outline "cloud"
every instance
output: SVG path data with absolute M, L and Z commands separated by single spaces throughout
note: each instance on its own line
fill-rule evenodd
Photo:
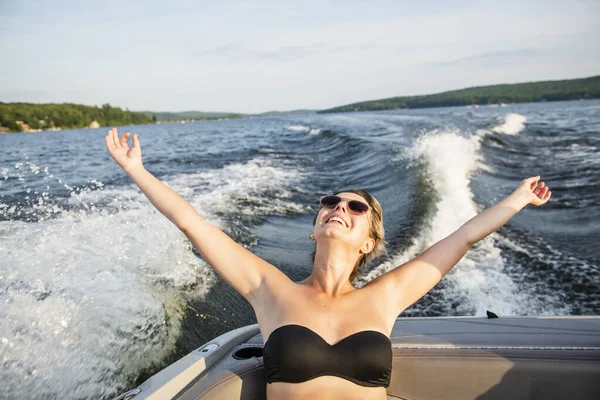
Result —
M 225 45 L 199 51 L 192 54 L 195 56 L 221 56 L 228 57 L 248 51 L 242 46 L 243 45 L 232 43 Z
M 347 46 L 332 46 L 321 43 L 317 43 L 309 45 L 293 45 L 264 50 L 249 48 L 241 44 L 233 43 L 199 51 L 192 54 L 197 57 L 213 56 L 226 58 L 232 60 L 257 60 L 284 61 L 295 60 L 321 54 L 334 54 L 354 50 L 352 49 L 367 50 L 375 47 L 369 43 Z
M 540 51 L 534 48 L 523 48 L 525 49 L 507 50 L 503 51 L 489 52 L 472 56 L 464 57 L 446 61 L 440 61 L 431 63 L 429 64 L 435 67 L 462 66 L 493 66 L 501 64 L 509 64 L 514 62 L 518 59 L 529 58 L 534 57 L 539 55 Z

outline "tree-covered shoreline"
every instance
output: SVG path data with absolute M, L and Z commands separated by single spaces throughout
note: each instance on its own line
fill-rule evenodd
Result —
M 474 87 L 428 95 L 395 97 L 384 99 L 354 103 L 317 112 L 319 113 L 392 110 L 397 109 L 425 108 L 512 103 L 571 100 L 584 99 L 600 99 L 600 75 L 588 78 L 554 81 L 547 81 Z
M 156 111 L 158 112 L 150 111 L 142 111 L 140 112 L 152 118 L 158 122 L 167 122 L 190 121 L 198 121 L 222 119 L 245 118 L 247 115 L 239 113 L 223 112 L 210 112 L 194 111 L 172 112 Z
M 179 112 L 154 112 L 150 111 L 134 112 L 105 104 L 100 107 L 68 103 L 48 103 L 44 104 L 28 103 L 0 103 L 0 133 L 14 132 L 71 129 L 88 127 L 92 128 L 155 123 L 159 122 L 188 121 L 241 118 L 252 116 L 251 114 L 191 111 Z M 512 103 L 585 99 L 600 99 L 600 75 L 588 78 L 567 80 L 534 82 L 515 84 L 506 84 L 475 87 L 427 95 L 398 97 L 355 103 L 316 112 L 325 113 L 392 110 L 399 109 L 444 107 Z M 298 110 L 285 112 L 272 112 L 253 115 L 260 116 L 287 114 L 298 112 L 315 112 L 315 110 Z
M 0 132 L 14 132 L 71 129 L 75 128 L 132 125 L 153 123 L 152 118 L 144 114 L 133 112 L 105 104 L 101 107 L 67 103 L 48 103 L 44 104 L 28 103 L 0 103 Z

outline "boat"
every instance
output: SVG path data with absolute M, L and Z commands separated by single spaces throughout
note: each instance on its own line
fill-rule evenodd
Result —
M 403 317 L 397 318 L 390 337 L 393 351 L 393 364 L 390 385 L 387 389 L 387 398 L 408 400 L 433 399 L 474 399 L 481 400 L 504 399 L 600 399 L 600 316 L 539 316 L 535 317 L 499 316 L 488 311 L 488 317 Z M 148 379 L 138 387 L 119 396 L 114 400 L 171 399 L 185 400 L 198 399 L 207 400 L 228 399 L 257 400 L 266 398 L 266 383 L 263 368 L 263 341 L 258 325 L 254 324 L 230 331 L 210 341 Z

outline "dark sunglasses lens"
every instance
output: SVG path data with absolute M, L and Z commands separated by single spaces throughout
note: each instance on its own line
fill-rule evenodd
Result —
M 331 195 L 327 196 L 326 196 L 321 199 L 321 205 L 325 207 L 333 207 L 337 205 L 341 200 L 341 198 L 337 196 Z
M 350 210 L 356 213 L 360 213 L 361 214 L 367 212 L 369 207 L 364 203 L 359 201 L 353 200 L 352 200 L 348 202 L 348 206 Z
M 366 213 L 370 207 L 368 205 L 360 201 L 355 200 L 351 200 L 347 203 L 349 208 L 352 212 L 360 214 Z M 338 196 L 332 195 L 322 197 L 321 202 L 321 206 L 326 207 L 334 207 L 341 202 L 342 199 Z

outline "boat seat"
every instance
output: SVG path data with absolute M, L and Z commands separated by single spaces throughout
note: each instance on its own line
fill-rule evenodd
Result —
M 388 399 L 417 400 L 455 399 L 476 400 L 600 399 L 600 316 L 564 317 L 507 317 L 491 319 L 472 317 L 398 318 L 391 335 L 393 357 L 392 376 L 387 392 Z M 189 400 L 219 400 L 223 399 L 262 400 L 266 399 L 266 384 L 263 366 L 263 340 L 256 324 L 228 332 L 216 338 L 147 380 L 130 394 L 120 398 L 156 400 L 170 399 Z
M 419 400 L 432 399 L 475 399 L 479 400 L 530 399 L 597 399 L 600 392 L 600 363 L 600 352 L 594 355 L 576 350 L 548 350 L 456 349 L 418 349 L 394 348 L 391 384 L 387 389 L 389 399 Z M 263 370 L 262 341 L 254 338 L 245 344 L 234 347 L 224 358 L 219 368 L 211 370 L 176 399 L 180 400 L 220 400 L 225 399 L 266 400 L 266 383 Z
M 245 344 L 234 347 L 224 358 L 217 369 L 211 369 L 198 381 L 176 399 L 180 400 L 221 400 L 225 399 L 256 400 L 266 400 L 266 382 L 263 369 L 262 346 L 262 341 L 260 346 Z
M 531 348 L 518 350 L 498 349 L 394 349 L 392 376 L 390 385 L 387 389 L 389 395 L 402 399 L 418 400 L 433 399 L 516 400 L 579 399 L 600 399 L 600 351 L 588 352 L 581 350 L 538 350 Z

